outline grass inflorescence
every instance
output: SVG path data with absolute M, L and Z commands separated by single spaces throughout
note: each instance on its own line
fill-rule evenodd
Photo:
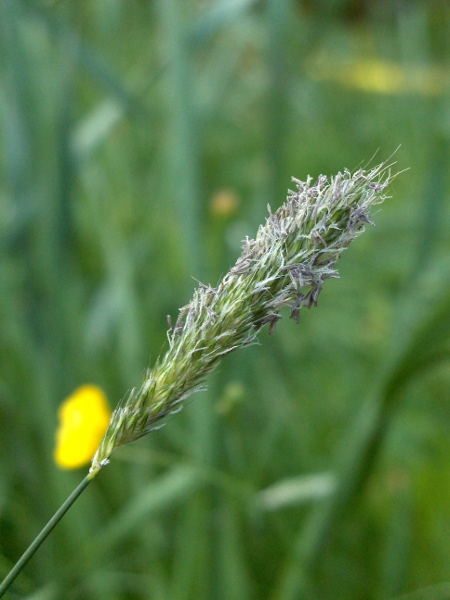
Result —
M 179 316 L 174 326 L 169 318 L 169 348 L 164 356 L 156 361 L 154 368 L 147 371 L 140 387 L 133 388 L 114 411 L 107 431 L 93 459 L 90 474 L 92 478 L 118 448 L 140 438 L 156 427 L 165 416 L 180 410 L 183 400 L 199 389 L 208 373 L 212 371 L 224 355 L 253 343 L 260 329 L 268 324 L 270 333 L 274 332 L 282 307 L 289 306 L 291 316 L 298 324 L 301 308 L 316 305 L 325 280 L 339 276 L 334 265 L 342 252 L 364 229 L 365 224 L 370 223 L 370 208 L 384 199 L 384 192 L 392 178 L 388 165 L 383 163 L 369 170 L 345 171 L 329 178 L 321 174 L 315 182 L 309 176 L 305 182 L 293 178 L 297 190 L 289 192 L 286 202 L 273 214 L 270 210 L 266 223 L 259 228 L 256 238 L 244 240 L 242 255 L 216 288 L 200 283 L 190 303 L 180 309 Z

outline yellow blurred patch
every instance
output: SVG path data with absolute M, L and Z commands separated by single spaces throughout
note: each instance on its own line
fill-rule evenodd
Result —
M 377 59 L 362 59 L 348 63 L 335 63 L 329 56 L 325 61 L 323 55 L 319 60 L 313 61 L 309 67 L 308 72 L 311 77 L 317 80 L 325 80 L 334 81 L 346 86 L 366 92 L 389 95 L 414 93 L 425 95 L 438 95 L 444 91 L 449 81 L 449 71 L 438 65 L 423 66 L 419 65 L 403 65 L 399 63 L 384 61 Z
M 210 202 L 210 211 L 216 216 L 224 218 L 233 216 L 236 212 L 239 205 L 239 197 L 233 190 L 220 190 L 213 195 Z
M 94 385 L 83 385 L 75 390 L 72 394 L 63 401 L 58 412 L 60 424 L 56 434 L 56 445 L 54 453 L 54 459 L 57 465 L 64 469 L 74 469 L 89 463 L 98 447 L 109 424 L 111 412 L 106 396 L 101 388 Z

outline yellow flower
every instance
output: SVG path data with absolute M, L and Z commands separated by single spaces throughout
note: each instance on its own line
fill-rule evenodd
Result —
M 440 65 L 411 65 L 395 62 L 383 61 L 375 58 L 361 59 L 348 62 L 336 62 L 329 55 L 325 54 L 309 63 L 308 68 L 309 75 L 316 80 L 325 80 L 338 82 L 339 84 L 366 92 L 384 95 L 406 94 L 437 95 L 443 93 L 447 85 L 447 73 L 444 67 Z
M 89 463 L 93 456 L 108 426 L 111 415 L 111 411 L 105 394 L 100 388 L 94 385 L 85 385 L 78 388 L 68 397 L 63 402 L 58 412 L 60 424 L 56 436 L 56 445 L 54 453 L 54 459 L 58 466 L 65 469 L 74 469 Z

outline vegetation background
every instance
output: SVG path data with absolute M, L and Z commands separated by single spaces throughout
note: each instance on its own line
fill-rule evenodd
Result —
M 121 451 L 81 497 L 18 579 L 8 597 L 38 600 L 68 599 L 237 600 L 450 598 L 450 205 L 450 7 L 443 1 L 286 0 L 0 0 L 0 113 L 1 117 L 0 268 L 0 575 L 6 572 L 87 471 L 61 471 L 52 460 L 58 406 L 79 384 L 100 384 L 114 406 L 164 348 L 167 316 L 189 301 L 197 280 L 215 285 L 240 254 L 240 241 L 265 220 L 267 203 L 274 209 L 284 201 L 291 176 L 302 178 L 359 166 L 379 150 L 374 162 L 385 160 L 398 146 L 395 169 L 411 168 L 394 181 L 390 198 L 373 217 L 377 224 L 356 241 L 339 263 L 341 279 L 327 282 L 317 309 L 303 314 L 299 327 L 285 317 L 269 340 L 264 330 L 260 344 L 226 358 L 204 392 L 163 428 Z

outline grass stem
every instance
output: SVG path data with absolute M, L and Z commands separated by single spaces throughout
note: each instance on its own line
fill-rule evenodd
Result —
M 86 488 L 93 478 L 93 474 L 88 474 L 70 495 L 53 516 L 37 536 L 25 552 L 17 562 L 0 585 L 0 598 L 3 597 L 11 585 L 41 545 L 72 505 Z

